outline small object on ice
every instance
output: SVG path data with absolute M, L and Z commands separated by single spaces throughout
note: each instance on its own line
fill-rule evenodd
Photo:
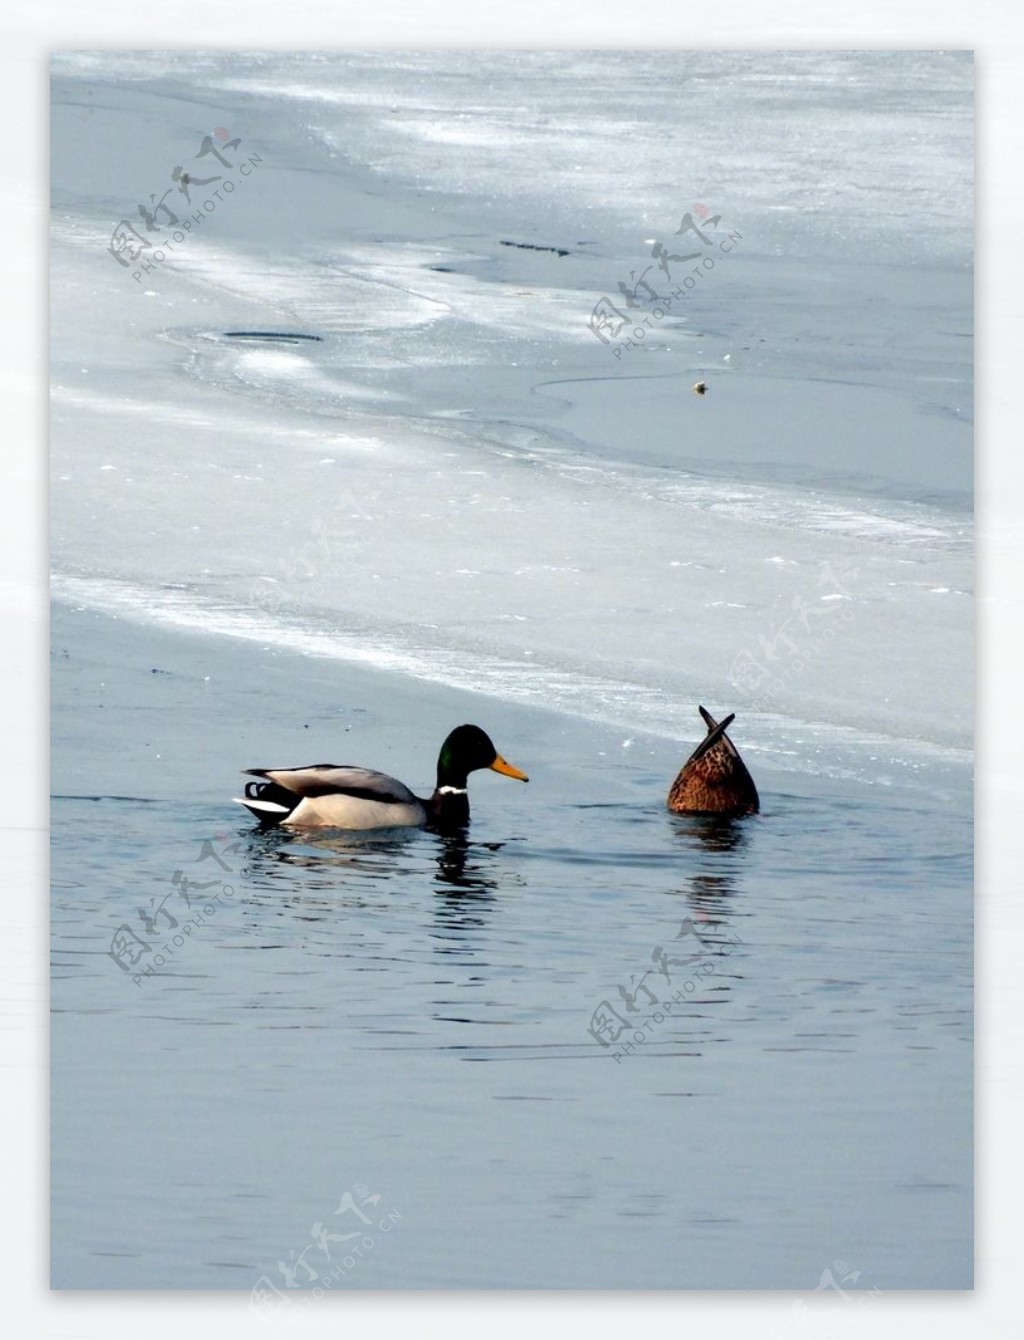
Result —
M 224 338 L 231 339 L 271 343 L 294 344 L 302 341 L 313 342 L 322 342 L 323 338 L 319 335 L 299 332 L 262 331 L 258 330 L 231 330 L 224 332 Z
M 506 240 L 501 240 L 500 245 L 522 249 L 553 253 L 561 258 L 570 254 L 568 250 L 553 246 L 549 246 Z
M 759 812 L 759 798 L 753 781 L 738 752 L 725 732 L 734 719 L 734 714 L 730 714 L 719 724 L 702 705 L 699 710 L 708 730 L 706 737 L 693 752 L 674 781 L 667 799 L 667 808 L 674 813 L 714 814 L 723 817 L 735 817 Z
M 693 385 L 692 391 L 699 396 L 704 396 L 707 391 L 707 383 L 703 381 L 699 381 Z
M 318 764 L 300 768 L 243 770 L 261 781 L 246 783 L 244 798 L 237 798 L 264 826 L 287 825 L 363 830 L 404 826 L 427 826 L 449 830 L 461 828 L 469 821 L 467 779 L 469 772 L 487 768 L 525 782 L 527 776 L 501 758 L 488 736 L 477 726 L 465 725 L 454 729 L 445 740 L 438 755 L 436 787 L 431 797 L 422 801 L 403 783 L 379 772 L 347 765 Z

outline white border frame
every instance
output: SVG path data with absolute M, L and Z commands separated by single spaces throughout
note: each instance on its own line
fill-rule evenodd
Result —
M 259 1335 L 265 1330 L 247 1307 L 245 1293 L 48 1293 L 48 1092 L 46 827 L 47 819 L 47 356 L 48 68 L 51 49 L 209 47 L 258 49 L 435 48 L 973 48 L 976 52 L 979 251 L 978 469 L 979 611 L 977 867 L 978 978 L 976 1292 L 888 1294 L 852 1316 L 846 1334 L 895 1339 L 919 1322 L 932 1340 L 960 1339 L 966 1329 L 989 1337 L 1016 1336 L 1023 1313 L 1013 1282 L 1022 1248 L 1022 1065 L 1024 894 L 1016 877 L 1023 864 L 1024 714 L 1014 710 L 1021 620 L 1019 519 L 1024 515 L 1024 437 L 1021 433 L 1024 381 L 1020 373 L 1024 253 L 1019 236 L 1024 152 L 1020 91 L 1024 70 L 1024 21 L 1008 0 L 967 11 L 948 0 L 862 0 L 855 12 L 802 0 L 630 10 L 619 0 L 446 1 L 378 0 L 374 6 L 296 0 L 270 15 L 230 0 L 181 0 L 169 6 L 81 5 L 44 0 L 30 13 L 8 11 L 0 57 L 0 95 L 8 127 L 0 231 L 9 317 L 0 331 L 0 386 L 7 412 L 0 505 L 0 627 L 6 635 L 0 666 L 0 732 L 5 770 L 16 786 L 1 827 L 14 867 L 0 911 L 0 1044 L 7 1085 L 2 1111 L 7 1188 L 0 1255 L 9 1275 L 3 1329 L 16 1336 L 162 1340 L 182 1334 Z M 337 1307 L 312 1308 L 292 1334 L 337 1336 L 340 1326 L 408 1328 L 427 1340 L 457 1340 L 488 1331 L 557 1334 L 576 1326 L 595 1338 L 633 1332 L 671 1336 L 698 1326 L 717 1338 L 774 1336 L 787 1328 L 793 1294 L 619 1293 L 351 1294 Z M 829 1334 L 810 1314 L 806 1335 Z

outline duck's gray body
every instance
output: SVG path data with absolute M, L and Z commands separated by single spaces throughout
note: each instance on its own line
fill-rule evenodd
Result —
M 246 774 L 263 779 L 263 784 L 247 784 L 245 798 L 235 798 L 263 822 L 291 826 L 357 829 L 424 826 L 428 819 L 428 808 L 410 789 L 397 779 L 373 770 L 345 765 L 319 764 L 290 769 L 247 769 Z

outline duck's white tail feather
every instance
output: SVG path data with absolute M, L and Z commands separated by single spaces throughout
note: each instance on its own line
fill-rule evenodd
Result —
M 264 812 L 270 814 L 278 814 L 285 815 L 290 813 L 290 809 L 286 806 L 274 802 L 255 799 L 232 798 L 235 803 L 241 804 L 253 812 Z

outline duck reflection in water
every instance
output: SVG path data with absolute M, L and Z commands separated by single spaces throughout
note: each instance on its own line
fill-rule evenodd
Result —
M 674 831 L 688 844 L 699 850 L 724 853 L 740 850 L 748 843 L 750 827 L 733 818 L 708 815 L 675 815 L 670 822 Z
M 436 858 L 438 872 L 435 878 L 435 883 L 470 893 L 489 893 L 499 888 L 499 881 L 490 873 L 486 873 L 493 862 L 489 862 L 484 853 L 494 853 L 502 849 L 504 842 L 472 842 L 464 829 L 438 835 Z
M 243 831 L 248 852 L 242 878 L 265 885 L 285 880 L 294 886 L 294 871 L 303 870 L 302 884 L 305 889 L 338 889 L 340 875 L 349 874 L 376 881 L 421 877 L 424 873 L 423 835 L 415 830 L 396 830 L 390 833 L 301 832 L 278 829 Z M 489 899 L 510 877 L 498 873 L 494 857 L 507 843 L 503 842 L 473 842 L 464 829 L 433 835 L 433 859 L 437 868 L 432 880 L 454 905 Z M 512 882 L 521 882 L 517 875 Z
M 504 867 L 498 855 L 508 842 L 474 842 L 462 831 L 438 836 L 436 854 L 437 872 L 434 877 L 436 899 L 435 911 L 438 924 L 448 931 L 459 931 L 485 926 L 491 911 L 501 893 L 511 887 L 524 885 L 523 876 Z
M 751 830 L 750 825 L 736 819 L 710 815 L 675 815 L 671 821 L 672 828 L 682 842 L 694 855 L 704 857 L 703 868 L 688 875 L 682 889 L 673 893 L 682 892 L 694 911 L 708 918 L 710 924 L 720 926 L 729 920 L 731 910 L 729 905 L 738 890 L 738 878 L 745 864 Z
M 411 860 L 416 834 L 414 830 L 399 830 L 387 834 L 327 833 L 306 831 L 290 831 L 279 828 L 266 830 L 246 830 L 244 835 L 248 840 L 249 855 L 243 875 L 257 882 L 266 884 L 287 881 L 294 889 L 296 869 L 304 872 L 301 882 L 304 889 L 330 890 L 339 888 L 339 875 L 349 873 L 376 880 L 407 876 L 416 874 L 417 864 Z

